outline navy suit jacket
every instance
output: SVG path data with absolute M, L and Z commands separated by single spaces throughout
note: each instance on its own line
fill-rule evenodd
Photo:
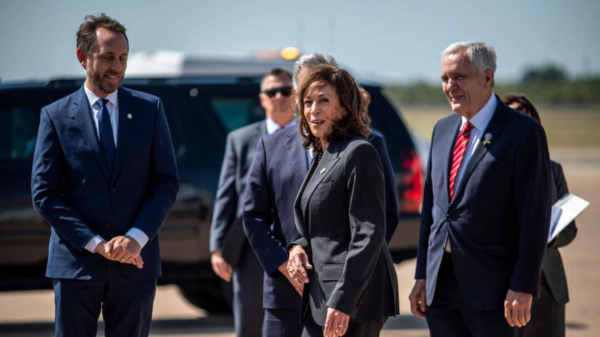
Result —
M 178 189 L 178 176 L 173 148 L 165 114 L 161 100 L 154 96 L 122 87 L 118 89 L 119 109 L 118 137 L 115 165 L 111 176 L 105 160 L 97 134 L 87 97 L 83 87 L 76 92 L 42 109 L 32 171 L 32 195 L 34 209 L 52 226 L 46 277 L 87 280 L 105 274 L 110 262 L 127 277 L 134 280 L 160 276 L 161 272 L 158 231 L 172 208 Z M 83 249 L 96 234 L 108 240 L 115 236 L 125 235 L 130 228 L 142 230 L 150 239 L 140 253 L 145 263 L 142 270 L 132 265 L 109 261 L 100 255 L 91 253 Z
M 214 206 L 214 211 L 210 233 L 210 252 L 221 249 L 223 258 L 235 268 L 247 242 L 242 223 L 242 217 L 243 201 L 248 173 L 253 161 L 257 144 L 260 138 L 267 135 L 266 120 L 262 120 L 232 131 L 228 134 L 225 153 L 220 174 L 218 189 Z
M 416 279 L 426 279 L 427 305 L 431 305 L 434 297 L 439 269 L 447 239 L 449 238 L 452 250 L 452 258 L 460 291 L 466 305 L 474 310 L 501 309 L 508 290 L 532 294 L 537 298 L 539 291 L 539 280 L 542 261 L 546 248 L 550 221 L 551 195 L 550 161 L 544 129 L 531 118 L 511 109 L 498 98 L 498 105 L 484 134 L 490 133 L 492 137 L 489 144 L 480 143 L 468 163 L 451 202 L 449 195 L 449 175 L 453 147 L 461 125 L 461 115 L 454 114 L 439 121 L 433 131 L 429 162 L 426 175 L 419 247 L 417 260 Z
M 296 127 L 291 127 L 275 134 L 261 138 L 258 142 L 254 161 L 248 175 L 244 206 L 244 228 L 250 243 L 261 263 L 267 276 L 264 280 L 263 303 L 264 307 L 269 309 L 300 308 L 300 297 L 284 275 L 278 271 L 278 267 L 289 259 L 285 248 L 288 244 L 301 238 L 295 224 L 293 207 L 296 196 L 308 171 L 308 165 L 306 151 L 302 146 L 303 140 Z M 395 178 L 383 137 L 372 132 L 368 139 L 377 150 L 384 168 L 386 201 L 386 238 L 388 242 L 393 235 L 398 223 L 398 210 Z

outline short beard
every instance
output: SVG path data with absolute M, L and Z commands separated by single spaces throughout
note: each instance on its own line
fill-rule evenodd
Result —
M 115 92 L 120 86 L 123 80 L 124 75 L 118 79 L 118 83 L 115 85 L 108 84 L 104 85 L 102 80 L 104 76 L 94 72 L 93 71 L 90 66 L 86 68 L 87 77 L 90 81 L 90 84 L 104 93 L 109 94 Z

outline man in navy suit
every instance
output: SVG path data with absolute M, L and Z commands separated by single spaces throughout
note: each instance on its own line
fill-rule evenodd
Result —
M 233 281 L 233 304 L 235 332 L 237 337 L 250 337 L 261 336 L 264 313 L 261 308 L 263 276 L 260 264 L 247 241 L 242 224 L 242 208 L 248 172 L 252 163 L 258 141 L 262 136 L 270 135 L 296 124 L 292 108 L 292 76 L 287 70 L 280 68 L 273 68 L 263 76 L 259 98 L 261 105 L 265 110 L 266 119 L 243 127 L 233 131 L 228 134 L 225 154 L 219 180 L 210 235 L 211 264 L 215 273 L 225 281 Z
M 263 337 L 299 337 L 302 333 L 302 326 L 299 319 L 300 313 L 302 288 L 290 276 L 287 270 L 288 255 L 285 246 L 301 238 L 301 234 L 297 231 L 294 220 L 294 201 L 306 175 L 312 158 L 311 153 L 302 147 L 303 140 L 297 127 L 291 127 L 271 136 L 262 137 L 258 142 L 252 166 L 248 173 L 243 212 L 244 228 L 250 243 L 264 270 L 263 297 L 263 305 L 265 309 L 265 315 L 263 323 Z M 368 139 L 378 150 L 384 169 L 386 192 L 386 238 L 389 243 L 398 223 L 398 214 L 396 188 L 393 170 L 387 152 L 384 139 L 373 132 Z M 307 54 L 297 61 L 294 80 L 296 86 L 299 69 L 303 66 L 334 60 L 329 54 L 327 60 L 322 54 Z
M 98 318 L 102 309 L 106 336 L 148 336 L 150 325 L 157 278 L 161 273 L 158 231 L 172 208 L 178 189 L 178 176 L 173 148 L 162 101 L 154 96 L 120 87 L 127 64 L 128 42 L 123 25 L 103 14 L 86 17 L 77 34 L 77 58 L 87 73 L 85 84 L 76 92 L 42 109 L 32 173 L 32 195 L 34 207 L 52 227 L 46 276 L 53 279 L 56 309 L 55 326 L 57 336 L 96 336 Z
M 463 42 L 451 45 L 443 53 L 441 77 L 443 90 L 455 114 L 440 120 L 434 128 L 426 178 L 416 273 L 416 282 L 410 297 L 412 312 L 419 317 L 426 317 L 432 336 L 513 336 L 522 334 L 529 319 L 532 300 L 538 297 L 540 270 L 547 242 L 550 220 L 551 195 L 550 164 L 547 142 L 543 128 L 534 120 L 507 107 L 493 92 L 496 55 L 494 49 L 483 43 Z

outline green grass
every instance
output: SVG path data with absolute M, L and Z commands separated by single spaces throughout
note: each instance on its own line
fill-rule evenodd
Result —
M 539 107 L 542 123 L 547 135 L 550 147 L 571 148 L 600 148 L 600 106 L 583 108 L 577 107 L 570 108 L 566 107 L 555 108 L 551 107 Z M 429 140 L 435 123 L 440 119 L 453 113 L 450 109 L 451 108 L 413 106 L 409 107 L 400 108 L 402 117 L 409 126 L 411 130 L 424 139 Z

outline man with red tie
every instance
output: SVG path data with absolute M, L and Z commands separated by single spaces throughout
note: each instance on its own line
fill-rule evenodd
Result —
M 440 120 L 434 128 L 426 177 L 415 285 L 409 298 L 413 314 L 427 320 L 432 336 L 520 336 L 529 320 L 532 301 L 539 296 L 539 277 L 549 229 L 551 200 L 550 161 L 545 133 L 542 127 L 532 119 L 509 108 L 493 93 L 496 56 L 493 47 L 475 41 L 451 44 L 443 53 L 441 77 L 443 90 L 455 114 Z

